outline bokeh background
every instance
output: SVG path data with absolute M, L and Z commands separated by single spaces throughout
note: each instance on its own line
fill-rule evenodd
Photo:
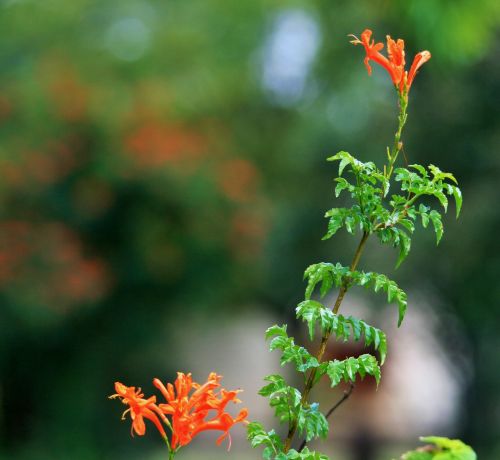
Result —
M 401 330 L 396 330 L 396 308 L 354 289 L 343 307 L 388 330 L 389 356 L 379 391 L 367 380 L 333 416 L 330 438 L 319 448 L 340 460 L 387 460 L 418 444 L 417 436 L 431 434 L 457 436 L 474 446 L 482 460 L 500 459 L 500 250 L 497 238 L 500 227 L 500 117 L 500 3 L 496 0 L 343 1 L 339 0 L 1 0 L 0 11 L 0 457 L 7 459 L 165 459 L 162 443 L 152 428 L 145 438 L 129 438 L 129 422 L 120 422 L 121 404 L 107 399 L 116 380 L 152 391 L 151 378 L 174 379 L 176 370 L 191 371 L 202 381 L 211 369 L 224 374 L 227 387 L 241 387 L 252 418 L 272 423 L 264 400 L 256 395 L 264 375 L 276 371 L 278 355 L 267 353 L 262 331 L 275 322 L 288 321 L 304 343 L 303 329 L 293 322 L 293 309 L 303 298 L 302 270 L 318 260 L 349 263 L 357 240 L 342 232 L 329 242 L 320 242 L 325 230 L 324 211 L 337 204 L 331 187 L 336 168 L 324 159 L 342 149 L 381 164 L 395 127 L 396 101 L 388 76 L 377 67 L 370 79 L 363 65 L 363 49 L 349 45 L 347 35 L 371 27 L 380 41 L 388 34 L 405 39 L 409 57 L 425 48 L 434 56 L 422 69 L 412 88 L 405 151 L 411 162 L 433 163 L 456 174 L 464 194 L 463 214 L 457 223 L 453 208 L 445 220 L 445 237 L 437 249 L 432 231 L 418 231 L 408 261 L 395 272 L 396 253 L 371 241 L 360 268 L 385 272 L 409 293 L 409 315 Z M 219 458 L 258 459 L 261 454 L 246 447 L 243 428 L 236 427 L 231 454 L 220 448 L 212 453 L 213 433 L 179 454 L 178 459 Z M 340 396 L 325 384 L 315 393 L 325 409 Z M 331 356 L 355 350 L 348 344 L 332 344 Z

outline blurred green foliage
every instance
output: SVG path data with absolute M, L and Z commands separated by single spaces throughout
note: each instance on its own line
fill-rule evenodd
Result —
M 0 0 L 0 213 L 0 432 L 2 457 L 25 459 L 54 458 L 53 452 L 71 452 L 71 458 L 123 458 L 136 456 L 145 443 L 121 443 L 124 431 L 105 399 L 118 375 L 126 382 L 146 381 L 160 369 L 168 375 L 177 370 L 169 367 L 169 326 L 186 311 L 234 311 L 234 306 L 258 302 L 288 311 L 300 297 L 302 269 L 329 249 L 345 259 L 353 252 L 347 239 L 320 243 L 325 226 L 320 212 L 332 204 L 331 170 L 324 158 L 344 147 L 362 158 L 382 158 L 392 133 L 395 110 L 390 83 L 376 68 L 372 79 L 367 77 L 360 50 L 349 45 L 346 35 L 371 27 L 378 36 L 405 37 L 408 50 L 430 49 L 433 55 L 413 87 L 404 148 L 413 162 L 434 163 L 454 172 L 464 192 L 464 211 L 460 224 L 447 226 L 448 234 L 429 267 L 426 249 L 435 244 L 430 235 L 415 241 L 411 260 L 399 275 L 414 286 L 430 284 L 462 322 L 468 339 L 467 350 L 458 350 L 443 331 L 444 342 L 459 360 L 464 353 L 473 356 L 475 365 L 459 436 L 476 448 L 480 459 L 497 460 L 500 348 L 498 312 L 500 261 L 496 231 L 500 224 L 498 205 L 500 65 L 498 44 L 500 3 L 495 0 L 432 0 L 354 2 L 323 0 L 235 0 L 71 0 Z M 370 266 L 395 263 L 375 251 Z

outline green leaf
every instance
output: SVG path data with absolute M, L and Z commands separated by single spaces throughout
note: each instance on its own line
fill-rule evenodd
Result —
M 278 374 L 275 374 L 264 377 L 264 381 L 270 382 L 259 391 L 259 394 L 269 398 L 269 403 L 272 408 L 274 408 L 276 417 L 279 419 L 280 423 L 295 419 L 300 409 L 302 396 L 299 390 L 288 385 L 283 378 L 283 377 Z
M 381 371 L 377 361 L 375 357 L 369 354 L 363 354 L 357 359 L 360 366 L 366 374 L 372 375 L 375 379 L 378 387 L 381 377 Z
M 414 224 L 411 220 L 407 219 L 403 219 L 399 220 L 399 224 L 400 224 L 407 229 L 410 234 L 411 234 L 414 232 L 415 228 Z
M 411 239 L 406 232 L 400 230 L 399 235 L 400 239 L 399 240 L 399 246 L 400 250 L 398 259 L 396 264 L 396 268 L 398 268 L 403 261 L 408 255 L 410 251 L 411 247 Z
M 360 272 L 356 271 L 352 272 L 347 271 L 343 279 L 349 279 L 352 284 L 356 284 L 364 286 L 368 288 L 373 288 L 376 293 L 382 290 L 386 292 L 388 301 L 389 303 L 396 301 L 399 308 L 399 314 L 398 327 L 404 319 L 404 317 L 407 307 L 407 297 L 405 293 L 396 283 L 385 276 L 385 275 L 372 272 Z M 408 244 L 404 239 L 406 235 L 404 232 L 400 232 L 401 244 Z M 408 246 L 404 249 L 409 251 Z M 356 333 L 354 329 L 353 331 L 354 335 Z
M 338 175 L 341 176 L 344 169 L 348 164 L 354 164 L 357 160 L 351 155 L 347 152 L 345 151 L 341 151 L 331 157 L 327 158 L 327 161 L 340 161 Z
M 401 460 L 477 460 L 477 456 L 471 447 L 458 440 L 454 440 L 442 437 L 429 436 L 420 438 L 421 441 L 432 444 L 406 453 L 401 458 Z
M 428 177 L 428 174 L 426 170 L 422 165 L 416 164 L 411 164 L 413 165 L 409 165 L 409 167 L 415 169 L 420 173 L 423 178 Z
M 306 446 L 300 453 L 294 449 L 290 449 L 287 454 L 282 457 L 277 456 L 274 460 L 329 460 L 329 457 L 322 454 L 314 451 L 310 451 Z
M 286 324 L 282 326 L 274 325 L 268 328 L 265 333 L 265 338 L 266 340 L 274 336 L 282 336 L 287 337 L 287 326 Z
M 327 374 L 329 376 L 331 383 L 331 387 L 337 386 L 341 382 L 344 377 L 344 362 L 342 361 L 335 360 L 328 363 Z
M 462 194 L 460 189 L 456 186 L 454 186 L 453 189 L 453 195 L 455 200 L 456 208 L 456 218 L 458 218 L 462 207 Z
M 276 454 L 284 448 L 280 438 L 273 430 L 266 432 L 262 424 L 255 422 L 250 422 L 247 426 L 247 438 L 250 442 L 251 446 L 254 448 L 258 446 L 266 446 L 263 455 L 263 459 L 273 459 Z
M 348 377 L 350 381 L 355 381 L 356 375 L 360 368 L 360 366 L 356 358 L 352 357 L 349 357 L 345 362 L 345 373 L 346 371 Z
M 396 296 L 396 300 L 398 304 L 398 311 L 399 315 L 398 320 L 398 327 L 400 327 L 405 316 L 407 308 L 407 296 L 405 292 L 401 290 L 399 290 Z
M 442 237 L 444 231 L 443 226 L 439 212 L 432 210 L 429 215 L 429 217 L 432 222 L 436 235 L 437 245 L 440 241 Z
M 301 435 L 305 434 L 306 440 L 308 442 L 317 437 L 326 438 L 328 434 L 329 428 L 328 423 L 324 415 L 319 410 L 319 404 L 313 403 L 305 408 L 303 406 L 298 418 L 298 429 Z
M 423 228 L 427 228 L 427 227 L 429 223 L 429 215 L 426 213 L 422 212 L 421 215 L 422 224 Z
M 315 325 L 319 322 L 322 334 L 330 330 L 333 326 L 335 320 L 334 315 L 331 310 L 325 307 L 319 302 L 312 300 L 305 300 L 296 307 L 297 318 L 307 322 L 310 340 L 313 340 L 314 336 Z
M 325 217 L 330 217 L 327 229 L 327 234 L 321 239 L 324 240 L 331 238 L 344 224 L 345 213 L 343 208 L 335 208 L 328 211 L 325 215 Z
M 344 158 L 340 161 L 338 175 L 341 176 L 343 172 L 343 171 L 347 165 L 351 163 L 351 160 L 348 158 Z
M 360 340 L 361 336 L 364 335 L 365 340 L 365 345 L 368 346 L 373 344 L 374 348 L 380 353 L 380 361 L 381 365 L 384 363 L 387 355 L 387 339 L 385 333 L 381 330 L 369 325 L 365 321 L 352 317 L 345 318 L 341 315 L 338 315 L 339 321 L 349 324 L 352 329 L 354 340 Z
M 351 357 L 343 361 L 335 360 L 328 362 L 327 375 L 329 376 L 331 383 L 331 387 L 338 385 L 343 380 L 347 382 L 355 382 L 357 373 L 363 378 L 368 374 L 374 377 L 378 385 L 380 381 L 381 375 L 380 367 L 375 357 L 369 354 L 363 354 L 357 358 Z
M 334 265 L 330 263 L 319 263 L 308 266 L 303 277 L 308 279 L 308 284 L 306 288 L 305 296 L 306 300 L 310 299 L 317 284 L 321 282 L 321 287 L 320 294 L 323 298 L 333 286 L 340 287 L 349 271 L 348 269 L 340 264 Z
M 349 189 L 350 185 L 351 186 L 347 180 L 341 177 L 337 178 L 336 177 L 335 181 L 338 182 L 335 188 L 335 196 L 338 197 L 342 191 L 342 190 Z
M 457 181 L 453 175 L 454 174 L 443 172 L 436 166 L 431 164 L 430 166 L 429 164 L 429 169 L 433 175 L 434 176 L 433 180 L 436 181 L 441 181 L 445 179 L 448 179 L 452 181 L 457 185 Z
M 310 369 L 320 366 L 317 359 L 311 355 L 304 347 L 296 345 L 293 338 L 289 337 L 286 332 L 286 325 L 281 327 L 277 326 L 273 326 L 266 331 L 266 339 L 273 337 L 269 345 L 270 352 L 276 349 L 282 350 L 282 355 L 280 361 L 281 367 L 288 363 L 293 362 L 297 371 L 305 373 Z
M 439 200 L 445 211 L 446 213 L 448 205 L 448 200 L 446 196 L 443 192 L 439 191 L 434 191 L 433 194 Z

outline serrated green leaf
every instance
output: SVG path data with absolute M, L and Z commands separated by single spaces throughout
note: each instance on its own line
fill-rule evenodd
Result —
M 444 209 L 446 213 L 448 205 L 448 200 L 446 196 L 443 192 L 439 191 L 434 191 L 433 194 L 439 201 Z
M 338 175 L 341 176 L 342 176 L 343 171 L 347 165 L 351 163 L 351 160 L 348 158 L 344 158 L 340 161 L 339 166 Z
M 437 243 L 438 245 L 442 237 L 444 231 L 443 226 L 441 219 L 441 216 L 437 211 L 433 210 L 429 213 L 429 217 L 433 224 L 434 230 L 435 230 Z
M 462 207 L 462 194 L 460 189 L 456 186 L 454 186 L 453 189 L 453 195 L 455 200 L 456 208 L 456 218 L 458 218 Z
M 330 460 L 327 456 L 314 451 L 310 451 L 306 446 L 300 453 L 294 449 L 289 450 L 285 457 L 281 458 L 276 457 L 276 460 Z
M 378 387 L 381 377 L 381 371 L 377 361 L 375 357 L 369 354 L 362 354 L 357 360 L 360 366 L 362 366 L 366 374 L 372 375 L 375 379 Z
M 429 220 L 429 215 L 426 213 L 422 212 L 421 215 L 422 224 L 423 228 L 427 228 L 430 218 Z
M 355 318 L 351 316 L 351 317 L 347 318 L 347 323 L 348 321 L 351 326 L 352 330 L 354 339 L 357 341 L 360 339 L 362 330 L 362 326 L 363 322 L 355 319 Z
M 301 411 L 298 417 L 298 430 L 301 435 L 305 434 L 306 440 L 308 442 L 315 438 L 319 437 L 326 438 L 329 428 L 328 423 L 324 415 L 319 410 L 319 406 L 317 403 L 313 403 L 306 407 L 302 407 Z
M 330 309 L 327 308 L 319 302 L 312 300 L 305 300 L 298 305 L 296 309 L 297 317 L 308 323 L 309 338 L 313 341 L 315 325 L 319 323 L 323 335 L 332 328 L 334 323 L 334 316 Z
M 381 376 L 381 370 L 375 357 L 369 354 L 363 354 L 357 358 L 351 357 L 343 361 L 335 360 L 329 362 L 328 364 L 327 373 L 331 382 L 331 387 L 338 385 L 342 380 L 354 382 L 358 373 L 359 373 L 362 378 L 367 374 L 368 374 L 374 377 L 378 386 Z
M 337 184 L 335 188 L 335 196 L 338 197 L 343 190 L 348 189 L 350 185 L 348 181 L 345 179 L 341 177 L 339 177 L 334 180 L 338 183 Z
M 377 275 L 375 279 L 374 291 L 377 293 L 380 289 L 380 288 L 384 288 L 387 284 L 387 277 L 386 277 L 383 275 Z
M 321 282 L 321 288 L 320 293 L 322 298 L 331 289 L 333 285 L 340 287 L 349 272 L 347 268 L 339 264 L 334 265 L 330 263 L 319 263 L 308 266 L 303 277 L 308 279 L 308 283 L 305 294 L 306 301 L 310 299 L 317 284 Z
M 407 308 L 407 296 L 405 292 L 401 290 L 399 290 L 399 291 L 396 298 L 398 305 L 398 311 L 399 315 L 398 322 L 398 327 L 400 327 L 405 316 Z
M 409 167 L 415 169 L 420 173 L 423 178 L 428 177 L 427 171 L 426 170 L 422 165 L 416 164 L 411 164 L 413 165 L 409 165 Z
M 408 255 L 410 251 L 411 247 L 411 240 L 410 236 L 403 231 L 399 231 L 399 246 L 400 250 L 398 260 L 396 264 L 397 269 L 400 265 Z
M 356 374 L 359 370 L 360 366 L 356 358 L 352 357 L 349 357 L 345 362 L 345 371 L 349 380 L 353 381 L 354 382 L 356 378 Z
M 471 447 L 458 440 L 453 440 L 441 437 L 430 436 L 421 438 L 421 441 L 432 444 L 416 450 L 405 453 L 401 458 L 401 460 L 477 460 L 477 456 Z
M 396 283 L 392 281 L 389 281 L 387 284 L 387 299 L 388 303 L 391 303 L 395 298 L 398 292 L 398 287 Z
M 327 371 L 327 375 L 329 376 L 331 383 L 331 387 L 337 386 L 340 383 L 344 376 L 344 365 L 343 361 L 335 360 L 328 363 Z
M 287 326 L 286 324 L 282 326 L 274 325 L 268 328 L 265 333 L 265 339 L 267 340 L 272 337 L 275 336 L 287 336 Z

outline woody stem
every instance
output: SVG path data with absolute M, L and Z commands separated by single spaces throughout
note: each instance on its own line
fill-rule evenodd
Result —
M 302 394 L 301 405 L 302 407 L 307 402 L 310 391 L 316 383 L 317 368 L 313 368 L 309 374 Z M 357 266 L 369 235 L 369 232 L 364 232 L 356 251 L 350 266 L 350 270 L 351 272 L 355 270 Z M 326 330 L 322 337 L 319 349 L 316 355 L 317 363 L 321 363 L 329 339 L 332 333 L 332 330 Z M 289 451 L 298 426 L 297 420 L 295 420 L 290 423 L 287 437 L 285 441 L 284 450 L 285 453 Z M 347 279 L 342 284 L 334 305 L 332 309 L 333 313 L 337 314 L 348 288 Z

